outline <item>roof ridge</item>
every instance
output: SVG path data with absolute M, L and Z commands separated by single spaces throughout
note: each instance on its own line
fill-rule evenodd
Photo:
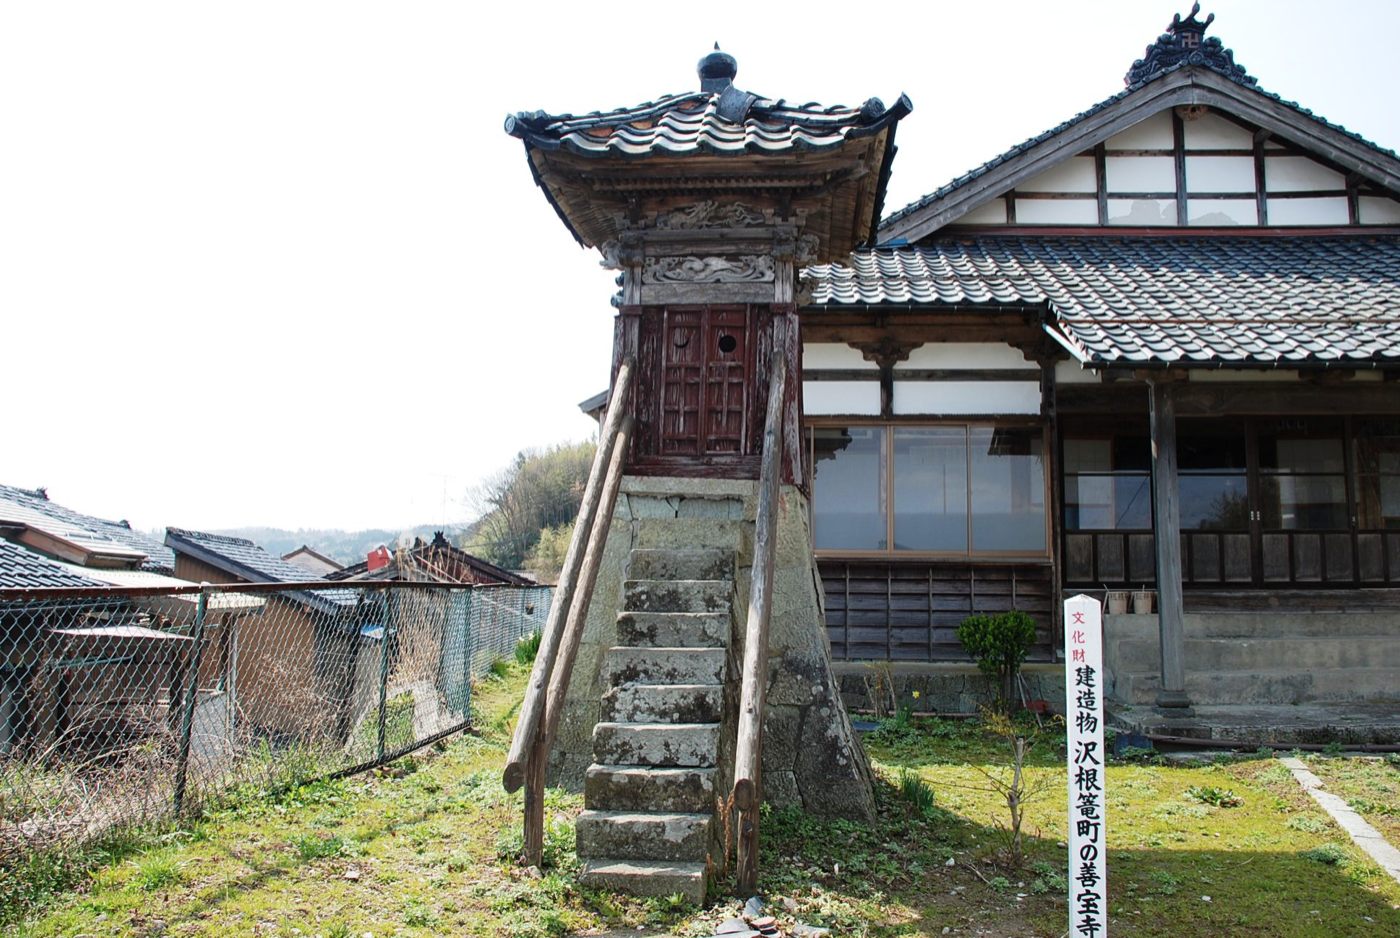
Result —
M 168 525 L 166 529 L 167 534 L 192 540 L 203 541 L 257 547 L 258 545 L 250 539 L 201 531 L 180 528 Z
M 938 188 L 914 200 L 883 218 L 878 225 L 882 228 L 902 220 L 955 191 L 963 185 L 983 175 L 988 171 L 1068 129 L 1137 91 L 1170 75 L 1192 68 L 1203 69 L 1276 102 L 1334 131 L 1389 157 L 1400 158 L 1397 152 L 1327 119 L 1296 102 L 1264 89 L 1253 77 L 1242 72 L 1238 75 L 1186 58 L 1140 77 L 1121 90 L 1043 132 L 1014 145 L 996 156 L 956 177 Z

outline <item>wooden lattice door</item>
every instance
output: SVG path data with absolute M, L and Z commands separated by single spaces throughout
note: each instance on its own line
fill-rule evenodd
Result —
M 669 308 L 663 313 L 660 347 L 660 386 L 659 455 L 666 457 L 732 456 L 746 453 L 747 406 L 752 368 L 750 321 L 745 307 L 702 307 L 698 308 Z

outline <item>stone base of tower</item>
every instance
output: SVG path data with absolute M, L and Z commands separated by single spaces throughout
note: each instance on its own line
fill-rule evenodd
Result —
M 753 554 L 757 482 L 665 477 L 628 477 L 623 482 L 550 764 L 549 784 L 584 790 L 586 777 L 597 777 L 609 740 L 599 736 L 615 732 L 619 695 L 638 707 L 638 695 L 675 693 L 653 689 L 646 679 L 625 690 L 626 672 L 617 665 L 640 645 L 727 648 L 727 663 L 719 678 L 723 685 L 722 723 L 717 738 L 711 786 L 716 800 L 726 798 L 732 779 L 733 737 Z M 827 646 L 821 589 L 813 557 L 807 500 L 796 487 L 782 486 L 777 529 L 762 776 L 765 800 L 775 807 L 798 806 L 818 816 L 866 819 L 874 817 L 871 772 L 840 697 Z M 666 575 L 665 551 L 683 555 L 698 551 L 733 551 L 732 591 L 712 579 L 705 595 L 730 595 L 726 609 L 715 606 L 704 616 L 696 609 L 637 613 L 639 597 Z M 678 582 L 689 576 L 678 559 Z M 638 581 L 635 571 L 645 567 L 647 581 Z M 674 591 L 684 601 L 687 588 Z

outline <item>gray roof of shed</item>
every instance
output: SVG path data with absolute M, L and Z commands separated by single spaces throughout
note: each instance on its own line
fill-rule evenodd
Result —
M 60 563 L 51 560 L 20 545 L 0 539 L 0 588 L 85 587 L 100 587 L 104 584 L 75 573 Z
M 1093 365 L 1283 367 L 1400 367 L 1400 237 L 1383 235 L 1319 237 L 1031 237 L 987 235 L 910 247 L 861 250 L 852 255 L 850 264 L 809 267 L 802 276 L 813 285 L 813 307 L 880 306 L 959 307 L 1038 304 L 1049 312 L 1047 329 L 1081 361 Z M 819 317 L 822 311 L 808 307 L 806 313 Z
M 139 552 L 146 558 L 140 563 L 140 569 L 165 573 L 173 573 L 174 555 L 170 549 L 155 539 L 131 528 L 128 523 L 111 521 L 84 514 L 50 501 L 45 491 L 25 489 L 7 485 L 0 485 L 0 502 L 14 507 L 24 513 L 26 522 L 43 529 L 45 518 L 63 529 L 85 533 L 88 541 L 100 543 L 106 542 Z
M 305 583 L 321 579 L 304 568 L 296 566 L 269 552 L 247 538 L 167 527 L 167 542 L 172 548 L 249 582 L 272 582 Z M 336 611 L 356 605 L 357 599 L 355 591 L 346 589 L 318 590 L 298 594 L 307 602 L 330 611 Z

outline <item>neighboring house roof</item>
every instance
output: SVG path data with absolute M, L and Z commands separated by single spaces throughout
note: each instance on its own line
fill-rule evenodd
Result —
M 1081 361 L 1093 365 L 1279 367 L 1347 366 L 1400 366 L 1400 237 L 1381 235 L 1296 238 L 1274 237 L 1118 237 L 1107 234 L 1083 237 L 989 235 L 942 241 L 919 247 L 885 248 L 856 252 L 849 266 L 829 265 L 808 268 L 802 276 L 813 285 L 813 301 L 830 309 L 853 305 L 944 306 L 1040 305 L 1049 311 L 1048 331 Z M 820 308 L 804 313 L 820 318 Z
M 153 538 L 133 530 L 126 521 L 110 521 L 81 513 L 50 501 L 44 489 L 29 490 L 0 484 L 0 524 L 22 525 L 75 549 L 70 559 L 78 559 L 84 554 L 95 554 L 116 562 L 138 565 L 141 569 L 168 573 L 173 571 L 174 555 L 169 549 Z
M 248 539 L 171 527 L 167 529 L 166 542 L 172 549 L 248 582 L 274 582 L 303 583 L 322 578 L 307 575 L 308 571 L 270 553 Z M 341 612 L 357 603 L 356 592 L 349 590 L 316 590 L 297 593 L 306 603 L 323 611 Z
M 1178 104 L 1218 107 L 1336 163 L 1344 169 L 1392 191 L 1400 191 L 1400 159 L 1396 153 L 1315 114 L 1300 105 L 1263 90 L 1233 60 L 1233 53 L 1212 36 L 1194 50 L 1181 49 L 1171 27 L 1128 72 L 1127 88 L 1062 123 L 1019 144 L 886 217 L 879 226 L 880 244 L 917 240 L 1014 187 L 1019 182 L 1089 148 L 1150 115 Z
M 308 545 L 302 546 L 282 556 L 283 560 L 322 576 L 341 569 L 344 565 L 315 550 Z
M 395 552 L 389 564 L 369 572 L 367 561 L 352 565 L 326 577 L 332 580 L 422 580 L 437 582 L 519 585 L 535 585 L 534 581 L 490 563 L 451 545 L 441 531 L 436 533 L 434 540 L 428 544 L 420 541 L 405 552 Z
M 76 572 L 66 565 L 49 559 L 20 545 L 0 539 L 0 588 L 77 587 L 102 587 L 103 583 Z

